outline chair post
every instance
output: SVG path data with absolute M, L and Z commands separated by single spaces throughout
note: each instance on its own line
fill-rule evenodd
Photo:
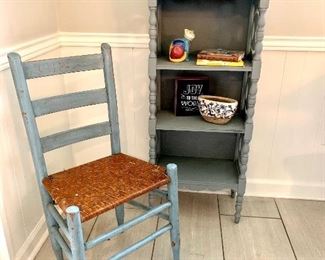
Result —
M 115 212 L 118 225 L 122 225 L 124 222 L 124 204 L 122 204 L 115 208 Z
M 79 208 L 76 206 L 71 206 L 66 209 L 67 219 L 68 229 L 70 234 L 71 244 L 72 260 L 84 260 L 86 259 L 85 254 L 85 249 L 84 244 L 82 227 Z
M 179 221 L 179 213 L 178 190 L 178 184 L 177 169 L 177 165 L 175 164 L 168 164 L 167 167 L 167 173 L 170 179 L 170 183 L 168 185 L 168 199 L 171 203 L 171 206 L 169 214 L 169 220 L 172 226 L 172 228 L 170 232 L 171 241 L 171 245 L 173 254 L 173 259 L 175 260 L 179 260 L 180 258 L 180 244 Z
M 47 225 L 52 246 L 56 259 L 60 260 L 63 259 L 63 255 L 62 250 L 60 246 L 52 233 L 51 228 L 53 227 L 58 230 L 58 226 L 56 222 L 48 211 L 47 206 L 52 200 L 49 195 L 44 188 L 42 183 L 42 179 L 47 176 L 47 171 L 44 157 L 42 151 L 41 144 L 39 139 L 39 135 L 33 110 L 26 80 L 20 55 L 16 53 L 8 53 L 8 59 L 15 87 L 20 107 L 23 117 L 23 119 L 29 142 L 31 148 L 32 156 L 36 172 L 37 183 L 40 191 L 43 209 L 45 214 L 46 220 Z
M 106 43 L 101 44 L 101 48 L 104 64 L 104 69 L 103 67 L 104 74 L 105 86 L 107 95 L 108 105 L 109 118 L 111 126 L 111 133 L 110 137 L 111 141 L 111 148 L 112 154 L 116 154 L 121 152 L 120 141 L 119 125 L 118 116 L 118 110 L 116 92 L 115 82 L 114 75 L 112 58 L 111 47 Z M 118 225 L 124 224 L 124 206 L 122 205 L 114 209 L 117 219 Z
M 63 260 L 63 252 L 61 247 L 57 241 L 52 231 L 52 228 L 54 228 L 58 231 L 59 229 L 58 224 L 50 213 L 46 205 L 46 202 L 44 201 L 50 202 L 51 200 L 48 194 L 44 194 L 46 193 L 43 188 L 42 186 L 41 189 L 41 195 L 44 213 L 45 213 L 45 217 L 49 234 L 50 242 L 51 240 L 51 245 L 57 260 Z

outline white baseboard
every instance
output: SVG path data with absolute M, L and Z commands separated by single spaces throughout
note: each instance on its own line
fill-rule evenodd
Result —
M 36 225 L 32 232 L 29 235 L 22 246 L 17 253 L 14 259 L 17 260 L 33 260 L 37 254 L 44 243 L 48 236 L 47 226 L 46 224 L 44 215 L 43 215 Z
M 321 200 L 325 200 L 325 183 L 311 183 L 291 182 L 279 180 L 257 179 L 250 179 L 248 178 L 247 182 L 246 195 L 249 196 L 267 197 L 282 198 L 300 199 Z

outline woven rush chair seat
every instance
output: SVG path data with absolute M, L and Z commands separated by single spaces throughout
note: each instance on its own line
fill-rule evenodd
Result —
M 79 207 L 82 222 L 86 221 L 137 197 L 162 186 L 169 183 L 169 178 L 164 167 L 152 164 L 121 153 L 97 160 L 51 175 L 43 180 L 43 184 L 57 205 L 65 212 L 70 205 L 75 205 Z

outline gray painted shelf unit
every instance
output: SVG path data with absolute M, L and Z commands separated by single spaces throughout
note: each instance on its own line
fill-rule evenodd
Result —
M 149 50 L 149 77 L 150 81 L 149 112 L 149 150 L 150 162 L 165 165 L 171 162 L 178 164 L 179 186 L 180 190 L 207 192 L 229 189 L 233 197 L 236 195 L 235 215 L 235 223 L 239 222 L 243 199 L 246 187 L 246 175 L 250 142 L 252 138 L 253 126 L 253 118 L 256 100 L 257 84 L 260 76 L 262 44 L 264 35 L 265 13 L 269 5 L 269 0 L 148 0 L 150 13 L 149 20 Z M 237 114 L 227 125 L 216 125 L 205 122 L 200 116 L 176 117 L 173 113 L 174 79 L 180 76 L 209 76 L 209 94 L 231 97 L 239 101 Z M 226 67 L 196 66 L 194 57 L 198 51 L 209 48 L 220 48 L 245 51 L 244 67 Z M 174 39 L 182 37 L 185 27 L 195 31 L 196 36 L 191 45 L 191 61 L 176 64 L 168 61 L 168 51 L 170 42 Z

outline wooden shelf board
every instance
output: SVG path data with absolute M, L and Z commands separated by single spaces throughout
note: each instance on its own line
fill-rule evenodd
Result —
M 235 116 L 228 124 L 222 125 L 218 125 L 214 124 L 204 121 L 201 116 L 186 116 L 176 117 L 172 112 L 166 111 L 161 111 L 157 113 L 157 124 L 156 129 L 159 130 L 182 131 L 210 132 L 225 133 L 244 133 L 244 120 L 239 116 Z
M 223 189 L 233 189 L 237 190 L 238 178 L 238 174 L 237 169 L 235 163 L 231 160 L 210 159 L 202 158 L 185 157 L 173 156 L 169 156 L 161 155 L 158 162 L 161 165 L 165 166 L 169 163 L 173 163 L 177 164 L 178 168 L 178 172 L 179 188 L 182 189 L 196 191 L 215 191 Z
M 156 70 L 181 70 L 202 71 L 237 71 L 239 72 L 252 71 L 252 67 L 251 62 L 247 61 L 244 61 L 244 67 L 240 67 L 220 66 L 200 66 L 196 65 L 196 62 L 194 58 L 191 58 L 189 62 L 185 61 L 180 63 L 175 63 L 171 62 L 165 57 L 158 57 L 157 60 Z

